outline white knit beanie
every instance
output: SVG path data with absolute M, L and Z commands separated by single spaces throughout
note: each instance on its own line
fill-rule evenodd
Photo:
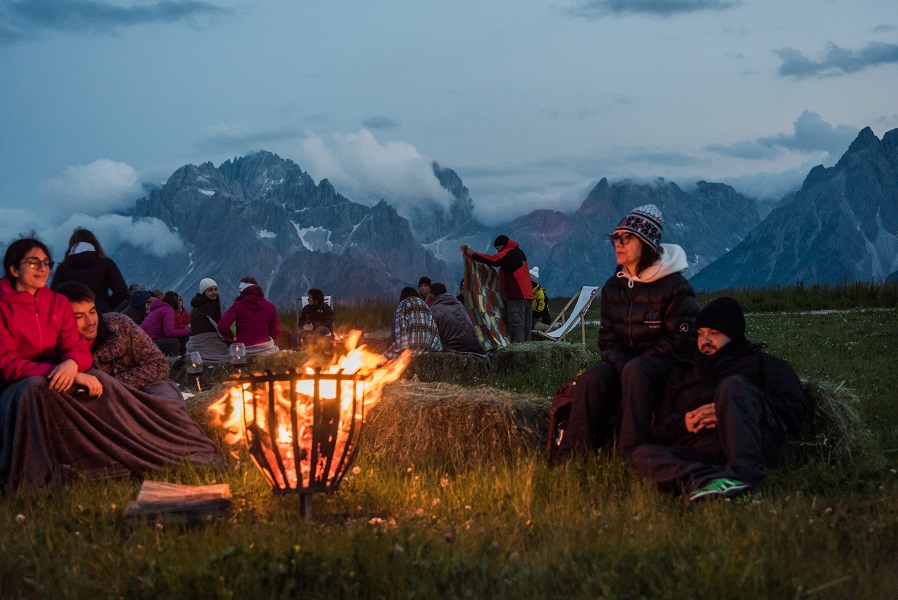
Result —
M 217 287 L 217 283 L 213 279 L 209 278 L 205 278 L 200 281 L 199 288 L 199 293 L 202 294 L 210 287 Z
M 530 277 L 532 281 L 537 282 L 539 281 L 539 269 L 538 267 L 534 267 L 529 270 Z

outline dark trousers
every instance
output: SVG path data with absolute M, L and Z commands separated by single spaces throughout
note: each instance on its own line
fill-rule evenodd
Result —
M 656 405 L 661 396 L 667 377 L 676 362 L 672 358 L 638 357 L 628 361 L 619 375 L 613 366 L 607 363 L 600 363 L 585 370 L 577 380 L 572 399 L 570 416 L 559 446 L 559 459 L 564 460 L 574 453 L 593 450 L 611 445 L 614 439 L 618 437 L 618 449 L 622 456 L 629 456 L 633 449 L 647 441 Z
M 738 480 L 757 488 L 761 486 L 766 475 L 765 467 L 780 464 L 785 440 L 785 427 L 766 403 L 764 393 L 740 375 L 721 380 L 715 393 L 714 403 L 717 420 L 716 436 L 704 435 L 704 430 L 694 436 L 695 443 L 671 447 L 652 444 L 641 445 L 631 453 L 630 462 L 637 473 L 655 480 L 661 488 L 670 491 L 691 492 L 714 478 L 728 478 Z
M 506 302 L 506 324 L 508 337 L 511 343 L 523 342 L 531 340 L 532 300 L 520 299 L 508 299 Z

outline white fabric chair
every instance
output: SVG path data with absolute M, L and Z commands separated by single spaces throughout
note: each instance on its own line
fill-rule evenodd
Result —
M 577 295 L 573 296 L 565 306 L 558 314 L 549 326 L 548 331 L 532 331 L 533 337 L 551 341 L 564 341 L 565 337 L 579 324 L 581 333 L 581 339 L 584 350 L 586 346 L 585 325 L 585 315 L 594 299 L 599 295 L 600 286 L 583 286 Z M 570 306 L 574 305 L 569 317 L 565 316 Z

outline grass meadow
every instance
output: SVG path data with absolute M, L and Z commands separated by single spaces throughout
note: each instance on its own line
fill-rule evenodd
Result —
M 138 495 L 140 480 L 81 481 L 28 496 L 0 495 L 0 598 L 515 598 L 893 598 L 898 588 L 898 400 L 895 373 L 898 332 L 898 293 L 879 287 L 871 299 L 843 306 L 853 288 L 822 292 L 811 302 L 800 288 L 757 292 L 729 292 L 749 306 L 748 335 L 791 363 L 802 378 L 844 385 L 859 396 L 859 409 L 874 438 L 877 461 L 866 455 L 837 465 L 819 461 L 774 471 L 762 495 L 739 501 L 710 501 L 693 505 L 659 492 L 612 456 L 600 454 L 553 469 L 535 447 L 504 460 L 478 461 L 475 456 L 462 467 L 421 457 L 403 462 L 385 459 L 364 446 L 337 494 L 314 497 L 314 520 L 302 520 L 296 497 L 273 496 L 259 473 L 238 447 L 224 472 L 176 465 L 150 477 L 185 484 L 229 483 L 234 507 L 230 516 L 199 527 L 127 526 L 124 506 Z M 528 369 L 491 376 L 486 386 L 549 399 L 558 384 L 574 376 L 581 365 L 563 362 L 550 369 Z M 345 320 L 337 306 L 338 321 L 389 327 L 390 306 L 346 307 Z M 595 347 L 596 325 L 589 327 L 590 348 Z

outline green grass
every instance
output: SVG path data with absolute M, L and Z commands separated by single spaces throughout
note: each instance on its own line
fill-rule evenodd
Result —
M 602 455 L 553 470 L 535 451 L 507 461 L 461 469 L 424 460 L 396 465 L 364 450 L 337 494 L 314 497 L 314 521 L 301 520 L 297 498 L 273 496 L 250 462 L 229 457 L 229 469 L 217 472 L 182 466 L 159 472 L 154 478 L 191 484 L 229 483 L 234 503 L 232 515 L 208 526 L 189 528 L 127 527 L 123 507 L 137 496 L 139 481 L 84 481 L 28 497 L 0 496 L 0 597 L 71 598 L 438 598 L 803 598 L 891 598 L 898 587 L 898 406 L 894 375 L 898 312 L 893 309 L 820 314 L 760 312 L 748 315 L 749 338 L 768 343 L 770 351 L 792 362 L 800 376 L 845 383 L 860 394 L 862 411 L 889 463 L 875 472 L 815 465 L 773 472 L 763 496 L 743 502 L 710 502 L 693 506 L 659 492 L 613 458 Z M 547 396 L 581 367 L 561 358 L 555 368 L 528 369 L 490 382 L 494 386 Z

